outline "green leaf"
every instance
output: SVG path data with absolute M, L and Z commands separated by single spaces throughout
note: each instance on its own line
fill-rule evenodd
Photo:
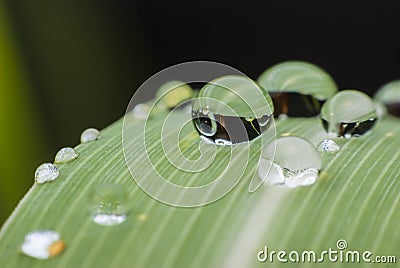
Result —
M 259 263 L 256 253 L 266 246 L 271 250 L 312 250 L 319 252 L 331 248 L 337 250 L 336 244 L 339 239 L 346 239 L 349 249 L 362 251 L 369 250 L 375 255 L 397 255 L 400 248 L 400 232 L 398 225 L 400 218 L 400 172 L 399 168 L 400 154 L 398 147 L 400 140 L 400 125 L 398 119 L 388 118 L 380 122 L 368 135 L 344 141 L 341 151 L 337 155 L 324 158 L 324 165 L 319 178 L 313 186 L 290 189 L 283 187 L 265 185 L 253 194 L 248 194 L 248 187 L 258 161 L 256 155 L 251 156 L 243 178 L 229 194 L 212 204 L 196 208 L 178 208 L 163 204 L 144 193 L 133 180 L 125 164 L 121 138 L 122 119 L 103 131 L 100 140 L 76 146 L 80 158 L 59 166 L 60 177 L 54 182 L 33 186 L 0 231 L 0 262 L 3 267 L 266 267 L 279 267 L 283 265 L 275 259 L 273 263 Z M 113 182 L 124 186 L 128 191 L 132 206 L 126 222 L 119 225 L 107 227 L 97 225 L 91 221 L 87 208 L 89 191 L 97 185 L 106 182 Z M 20 251 L 20 246 L 28 232 L 40 229 L 52 229 L 60 233 L 67 246 L 63 253 L 48 260 L 40 261 L 23 255 Z M 322 130 L 321 124 L 317 118 L 305 119 L 289 119 L 276 122 L 278 135 L 296 135 L 316 142 Z M 197 179 L 206 179 L 221 172 L 229 152 L 222 147 L 214 164 L 202 175 L 192 174 L 192 181 L 183 181 L 187 177 L 177 177 L 175 182 L 195 184 Z M 153 134 L 146 138 L 154 148 L 160 146 L 159 135 L 166 114 L 159 114 L 147 122 L 147 129 Z M 181 148 L 186 155 L 197 147 L 199 137 L 189 124 L 187 129 L 181 133 Z M 166 174 L 177 174 L 173 166 L 163 159 L 155 163 L 156 168 Z M 354 264 L 337 262 L 334 267 L 366 267 L 365 263 Z M 138 165 L 146 159 L 146 152 L 134 151 Z M 134 121 L 131 130 L 143 128 L 144 121 Z M 159 159 L 159 151 L 150 149 L 150 158 Z M 182 110 L 175 120 L 185 120 L 188 116 Z M 326 259 L 322 267 L 331 267 L 332 263 Z M 310 263 L 304 263 L 299 266 L 310 267 Z M 255 139 L 251 147 L 259 145 Z M 137 132 L 138 140 L 144 134 Z

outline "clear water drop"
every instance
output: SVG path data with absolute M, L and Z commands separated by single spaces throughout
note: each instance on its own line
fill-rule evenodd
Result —
M 21 247 L 22 253 L 31 257 L 42 260 L 48 259 L 50 257 L 55 256 L 61 253 L 65 248 L 65 243 L 61 240 L 60 236 L 57 232 L 50 230 L 40 230 L 31 232 L 26 235 L 23 243 Z
M 55 165 L 50 163 L 44 163 L 37 168 L 35 172 L 35 179 L 38 184 L 42 184 L 51 181 L 53 181 L 57 179 L 59 175 L 59 171 Z
M 75 149 L 69 147 L 63 148 L 57 152 L 55 159 L 55 163 L 64 163 L 69 162 L 77 158 L 78 158 L 79 154 L 75 151 Z
M 222 77 L 214 80 L 207 84 L 200 90 L 199 95 L 193 102 L 192 109 L 192 120 L 196 129 L 201 136 L 205 136 L 217 145 L 231 145 L 249 141 L 258 137 L 268 129 L 272 120 L 273 108 L 272 101 L 267 93 L 262 89 L 253 81 L 247 77 L 232 75 Z
M 171 109 L 188 100 L 193 97 L 194 93 L 193 89 L 187 84 L 181 81 L 169 81 L 161 86 L 156 93 L 157 105 L 161 105 L 168 109 Z
M 137 104 L 132 111 L 132 116 L 136 119 L 142 120 L 147 119 L 150 114 L 151 110 L 151 106 L 145 103 L 140 103 L 142 104 Z
M 359 136 L 364 134 L 373 128 L 377 120 L 376 106 L 369 96 L 359 91 L 353 90 L 345 90 L 340 92 L 326 102 L 323 106 L 321 112 L 321 118 L 323 126 L 328 133 L 332 136 L 335 136 L 349 138 L 353 136 Z
M 286 61 L 272 66 L 262 73 L 258 79 L 259 84 L 270 93 L 275 109 L 274 115 L 281 118 L 282 115 L 293 117 L 308 117 L 315 116 L 319 114 L 323 103 L 337 93 L 337 85 L 330 75 L 324 70 L 318 66 L 304 61 Z
M 90 197 L 90 205 L 91 217 L 92 221 L 100 225 L 110 226 L 115 225 L 122 223 L 126 220 L 129 207 L 126 190 L 120 185 L 116 184 L 106 183 L 108 184 L 101 184 L 96 186 L 93 191 Z
M 302 138 L 291 136 L 278 138 L 276 142 L 272 142 L 263 148 L 262 159 L 259 161 L 258 174 L 261 178 L 268 180 L 270 184 L 278 185 L 278 184 L 293 188 L 294 187 L 311 185 L 317 180 L 322 161 L 320 154 L 312 144 Z
M 322 141 L 317 145 L 317 150 L 320 152 L 324 153 L 335 154 L 340 151 L 341 147 L 333 140 L 329 139 L 326 139 Z
M 400 80 L 395 80 L 384 85 L 380 88 L 379 88 L 377 92 L 374 96 L 374 99 L 385 106 L 388 113 L 397 117 L 400 117 Z
M 82 132 L 81 137 L 81 143 L 85 143 L 89 142 L 94 141 L 100 138 L 100 133 L 97 129 L 93 128 L 89 128 Z

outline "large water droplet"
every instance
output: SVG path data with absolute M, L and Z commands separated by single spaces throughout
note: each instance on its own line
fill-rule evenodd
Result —
M 42 184 L 49 181 L 53 181 L 57 179 L 59 175 L 59 172 L 57 168 L 54 164 L 48 163 L 44 163 L 37 168 L 35 172 L 35 179 L 37 183 Z
M 336 154 L 341 149 L 340 145 L 338 145 L 334 140 L 328 139 L 326 139 L 322 141 L 317 145 L 317 150 L 324 153 L 325 152 L 331 154 Z
M 192 114 L 194 124 L 198 133 L 218 145 L 230 145 L 245 142 L 255 139 L 267 130 L 272 120 L 273 107 L 272 102 L 268 94 L 249 78 L 240 76 L 225 76 L 214 80 L 202 88 L 198 97 L 193 101 Z
M 55 256 L 59 254 L 63 251 L 65 247 L 65 243 L 60 239 L 60 235 L 56 232 L 51 230 L 38 230 L 40 231 L 35 231 L 27 234 L 21 247 L 21 249 L 24 254 L 34 258 L 42 260 L 47 259 L 50 257 Z
M 63 148 L 57 152 L 55 159 L 55 163 L 65 163 L 73 160 L 77 158 L 79 155 L 73 148 L 68 147 L 64 148 Z
M 308 117 L 318 115 L 325 100 L 331 98 L 337 91 L 337 86 L 335 82 L 327 72 L 318 66 L 307 62 L 299 61 L 287 61 L 273 66 L 262 73 L 258 79 L 259 84 L 269 92 L 273 101 L 275 109 L 274 116 L 286 115 L 292 117 Z
M 320 155 L 313 145 L 307 141 L 298 137 L 288 136 L 277 139 L 276 142 L 272 142 L 263 148 L 262 157 L 259 162 L 258 175 L 259 173 L 260 178 L 267 180 L 272 184 L 282 184 L 292 188 L 294 187 L 310 185 L 314 183 L 318 177 L 319 170 L 321 169 L 322 160 Z
M 156 94 L 157 105 L 164 105 L 167 109 L 171 109 L 188 100 L 193 97 L 194 93 L 191 87 L 187 84 L 181 81 L 169 81 L 163 85 L 159 88 Z
M 100 133 L 97 129 L 93 128 L 89 128 L 84 131 L 83 132 L 81 135 L 81 143 L 85 143 L 96 140 L 100 138 Z
M 333 136 L 349 138 L 352 136 L 359 136 L 369 131 L 375 124 L 377 120 L 376 106 L 369 96 L 361 92 L 354 90 L 345 90 L 340 92 L 326 102 L 323 106 L 321 112 L 321 117 L 323 125 L 326 131 Z
M 388 112 L 392 115 L 397 116 L 395 117 L 400 117 L 400 80 L 395 80 L 384 85 L 378 90 L 374 97 L 374 99 L 382 103 L 386 106 Z
M 117 184 L 112 184 L 108 183 L 95 186 L 90 198 L 90 203 L 91 219 L 96 223 L 100 225 L 104 225 L 108 226 L 120 224 L 126 220 L 129 206 L 127 198 L 127 194 L 125 189 L 121 186 Z

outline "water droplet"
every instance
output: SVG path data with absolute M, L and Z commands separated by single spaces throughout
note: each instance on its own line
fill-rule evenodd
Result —
M 322 141 L 317 145 L 317 150 L 320 152 L 325 152 L 331 154 L 336 154 L 339 150 L 340 152 L 341 147 L 333 140 L 329 139 L 326 139 Z
M 361 92 L 354 90 L 345 90 L 340 92 L 326 102 L 323 106 L 321 112 L 321 117 L 323 125 L 326 131 L 333 136 L 349 138 L 353 136 L 359 136 L 369 131 L 375 124 L 377 119 L 376 108 L 375 104 L 369 96 Z
M 271 123 L 273 110 L 272 102 L 268 94 L 249 78 L 240 76 L 224 76 L 213 81 L 203 87 L 199 93 L 199 96 L 193 101 L 192 110 L 192 116 L 194 125 L 201 136 L 205 136 L 214 143 L 218 145 L 230 145 L 244 142 L 252 140 L 258 137 L 268 129 Z
M 258 174 L 263 180 L 267 180 L 272 184 L 281 184 L 292 188 L 294 187 L 310 185 L 314 183 L 318 177 L 319 170 L 321 169 L 322 161 L 321 156 L 311 143 L 299 137 L 288 136 L 286 137 L 282 137 L 273 142 L 272 142 L 263 148 L 262 157 L 259 162 Z
M 73 148 L 68 147 L 64 148 L 63 148 L 57 152 L 55 159 L 55 163 L 65 163 L 73 160 L 77 158 L 79 155 Z
M 400 80 L 395 80 L 384 85 L 378 90 L 374 97 L 375 100 L 385 105 L 388 112 L 392 115 L 397 116 L 395 117 L 400 117 Z
M 307 62 L 299 61 L 287 61 L 275 65 L 267 69 L 258 79 L 259 84 L 270 93 L 275 109 L 274 116 L 286 115 L 290 117 L 309 117 L 318 115 L 325 100 L 331 98 L 337 91 L 337 86 L 335 82 L 327 72 L 318 66 Z
M 94 189 L 90 198 L 90 203 L 91 217 L 94 222 L 100 225 L 104 225 L 108 226 L 120 224 L 126 220 L 129 206 L 127 198 L 127 194 L 125 189 L 121 185 L 107 183 L 105 184 L 97 185 Z
M 132 111 L 132 116 L 136 119 L 144 120 L 145 119 L 150 115 L 151 109 L 150 105 L 149 105 L 145 103 L 140 103 L 142 104 L 137 104 Z
M 21 249 L 24 254 L 34 258 L 42 260 L 47 259 L 50 257 L 55 256 L 61 253 L 65 248 L 65 243 L 60 239 L 60 235 L 56 232 L 51 230 L 38 230 L 40 231 L 35 231 L 27 234 L 21 247 Z
M 53 181 L 57 179 L 59 175 L 59 172 L 57 168 L 54 164 L 48 163 L 44 163 L 37 168 L 35 174 L 35 179 L 37 183 L 42 184 L 49 181 Z
M 93 128 L 89 128 L 84 131 L 83 132 L 81 135 L 81 143 L 85 143 L 89 142 L 94 141 L 100 138 L 100 133 L 97 129 Z
M 171 109 L 188 100 L 193 97 L 194 93 L 191 87 L 187 84 L 181 81 L 169 81 L 160 87 L 156 93 L 157 105 L 164 105 L 167 109 Z

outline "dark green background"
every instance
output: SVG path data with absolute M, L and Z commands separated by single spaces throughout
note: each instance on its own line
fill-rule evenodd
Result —
M 383 1 L 366 4 L 362 1 L 339 1 L 325 2 L 321 7 L 318 1 L 306 3 L 254 1 L 235 2 L 227 1 L 204 1 L 191 3 L 183 1 L 18 1 L 0 1 L 0 182 L 0 223 L 4 220 L 32 183 L 36 167 L 43 162 L 52 162 L 56 151 L 65 146 L 74 146 L 78 143 L 81 131 L 88 127 L 102 128 L 123 116 L 130 98 L 139 85 L 154 73 L 176 63 L 192 60 L 209 60 L 225 63 L 237 68 L 255 78 L 267 67 L 282 60 L 295 59 L 311 61 L 325 68 L 336 80 L 340 88 L 356 88 L 371 94 L 380 86 L 388 81 L 400 78 L 400 38 L 398 32 L 400 24 L 399 8 L 395 1 Z

